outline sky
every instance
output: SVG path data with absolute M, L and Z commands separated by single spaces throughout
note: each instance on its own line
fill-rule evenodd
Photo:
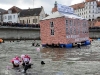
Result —
M 85 0 L 0 0 L 0 8 L 7 10 L 13 6 L 16 6 L 22 9 L 35 8 L 37 8 L 43 6 L 45 13 L 50 14 L 52 9 L 54 6 L 55 1 L 57 1 L 57 3 L 69 6 L 72 5 L 83 2 Z

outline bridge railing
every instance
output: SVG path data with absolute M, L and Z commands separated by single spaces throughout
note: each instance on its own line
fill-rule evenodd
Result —
M 89 29 L 100 29 L 100 27 L 89 27 Z
M 0 23 L 0 26 L 4 26 L 15 27 L 27 27 L 36 28 L 40 28 L 40 24 L 27 24 L 15 23 L 7 23 L 3 22 L 5 23 Z
M 89 27 L 89 31 L 97 32 L 100 31 L 100 27 Z

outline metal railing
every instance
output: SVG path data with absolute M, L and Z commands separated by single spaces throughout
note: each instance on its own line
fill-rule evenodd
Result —
M 27 24 L 15 23 L 0 23 L 0 26 L 4 26 L 11 27 L 27 27 L 30 28 L 28 27 L 33 28 L 40 28 L 40 24 Z

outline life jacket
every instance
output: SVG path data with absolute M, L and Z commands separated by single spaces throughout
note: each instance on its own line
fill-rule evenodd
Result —
M 20 59 L 17 57 L 14 58 L 10 61 L 14 64 L 20 64 Z
M 27 55 L 26 54 L 23 58 L 23 61 L 26 62 L 30 62 L 30 57 Z

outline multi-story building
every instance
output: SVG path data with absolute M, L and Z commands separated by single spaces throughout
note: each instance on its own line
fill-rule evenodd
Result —
M 75 14 L 76 14 L 88 20 L 91 27 L 92 26 L 95 24 L 96 20 L 100 15 L 100 1 L 96 0 L 85 0 L 85 2 L 84 2 L 70 6 L 74 8 L 74 10 Z
M 39 24 L 40 20 L 46 17 L 46 15 L 42 6 L 40 8 L 36 8 L 32 9 L 28 8 L 30 9 L 25 9 L 20 12 L 20 23 L 25 24 Z
M 16 23 L 20 22 L 19 21 L 19 14 L 21 10 L 21 9 L 15 6 L 12 7 L 6 11 L 3 15 L 3 22 Z
M 4 22 L 3 21 L 3 14 L 6 10 L 0 8 L 0 23 Z

